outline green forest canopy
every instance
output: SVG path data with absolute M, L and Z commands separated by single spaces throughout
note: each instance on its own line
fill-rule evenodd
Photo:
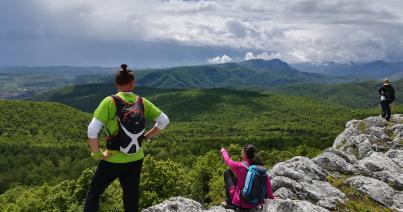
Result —
M 332 144 L 334 137 L 344 129 L 345 122 L 351 119 L 380 114 L 378 109 L 355 110 L 321 101 L 313 98 L 226 89 L 199 90 L 174 90 L 167 92 L 150 92 L 147 98 L 170 116 L 171 124 L 161 137 L 145 145 L 145 152 L 150 155 L 145 162 L 142 184 L 142 208 L 161 201 L 172 195 L 188 196 L 207 204 L 219 202 L 223 194 L 221 189 L 223 165 L 217 151 L 221 145 L 229 147 L 233 156 L 239 155 L 242 144 L 251 143 L 256 144 L 268 167 L 296 155 L 313 156 Z M 90 159 L 86 139 L 86 131 L 91 115 L 58 103 L 43 103 L 24 101 L 12 101 L 0 100 L 0 149 L 4 154 L 0 161 L 0 193 L 12 188 L 0 197 L 0 204 L 7 203 L 2 207 L 22 208 L 31 201 L 32 205 L 41 206 L 34 201 L 56 202 L 54 207 L 60 209 L 64 207 L 70 208 L 81 207 L 83 196 L 83 185 L 87 185 L 91 171 L 83 172 L 86 168 L 94 167 L 96 163 Z M 165 169 L 167 167 L 177 167 L 167 175 L 174 180 L 179 177 L 176 173 L 186 173 L 190 183 L 185 185 L 167 184 L 169 193 L 158 192 L 146 189 L 161 176 L 151 174 Z M 43 195 L 54 189 L 60 189 L 70 188 L 63 194 L 55 191 L 59 196 Z M 112 190 L 111 198 L 104 197 L 103 202 L 118 201 Z M 69 201 L 62 199 L 68 196 L 66 192 L 77 192 Z M 27 195 L 27 200 L 16 198 L 12 202 L 10 198 Z M 403 112 L 403 107 L 396 107 L 394 112 Z M 185 194 L 183 189 L 177 190 L 175 186 L 187 187 Z M 119 188 L 115 185 L 111 189 L 118 193 Z M 88 176 L 83 179 L 76 179 L 80 176 Z

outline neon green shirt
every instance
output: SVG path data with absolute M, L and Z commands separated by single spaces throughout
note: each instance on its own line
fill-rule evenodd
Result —
M 108 130 L 111 135 L 117 135 L 119 128 L 118 124 L 118 120 L 116 116 L 116 107 L 111 97 L 109 96 L 104 99 L 97 108 L 94 113 L 94 117 L 103 123 Z M 143 148 L 140 148 L 140 150 L 134 154 L 131 155 L 120 152 L 113 153 L 106 161 L 116 163 L 126 163 L 136 161 L 144 158 Z M 146 120 L 150 120 L 154 121 L 160 116 L 161 112 L 158 108 L 149 101 L 143 97 L 144 107 L 144 115 Z M 137 95 L 131 92 L 120 92 L 116 94 L 127 102 L 131 102 L 135 103 L 137 100 Z

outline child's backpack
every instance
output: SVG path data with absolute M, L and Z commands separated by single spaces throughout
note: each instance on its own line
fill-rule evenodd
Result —
M 132 154 L 136 153 L 140 149 L 142 142 L 144 138 L 145 126 L 144 105 L 142 97 L 138 96 L 136 103 L 127 103 L 122 99 L 116 95 L 111 95 L 112 98 L 115 104 L 116 108 L 116 113 L 118 120 L 119 130 L 117 135 L 107 137 L 107 149 L 113 150 L 117 150 L 124 153 L 128 154 Z
M 240 162 L 244 165 L 244 167 L 248 169 L 248 172 L 246 178 L 244 187 L 241 193 L 242 198 L 247 202 L 251 204 L 257 204 L 261 202 L 267 197 L 267 193 L 266 182 L 268 175 L 268 171 L 265 167 L 257 165 L 253 165 L 249 166 L 245 161 Z

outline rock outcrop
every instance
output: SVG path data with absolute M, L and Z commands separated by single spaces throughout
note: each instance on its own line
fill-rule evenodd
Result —
M 280 163 L 274 166 L 272 170 L 272 180 L 273 190 L 277 191 L 278 189 L 283 188 L 287 189 L 292 196 L 285 196 L 285 198 L 297 199 L 308 200 L 320 206 L 330 209 L 335 209 L 338 203 L 343 202 L 344 194 L 339 190 L 328 183 L 326 178 L 328 174 L 325 170 L 313 161 L 308 158 L 297 156 L 285 162 Z
M 387 123 L 382 117 L 369 117 L 363 120 L 353 120 L 348 122 L 345 129 L 335 140 L 333 146 L 327 149 L 321 154 L 312 159 L 298 156 L 287 161 L 276 164 L 271 171 L 272 182 L 274 193 L 279 199 L 267 202 L 261 211 L 323 211 L 334 210 L 348 201 L 346 194 L 328 182 L 329 177 L 346 179 L 344 184 L 367 196 L 375 202 L 385 207 L 403 211 L 403 115 L 393 115 L 391 121 Z M 232 211 L 218 206 L 208 209 L 203 209 L 200 203 L 185 198 L 177 197 L 155 206 L 145 209 L 146 212 L 163 211 Z
M 230 209 L 226 209 L 221 206 L 215 206 L 209 209 L 203 209 L 200 203 L 193 200 L 181 197 L 174 197 L 168 200 L 167 200 L 162 203 L 148 208 L 143 210 L 143 212 L 197 212 L 234 212 Z M 278 200 L 274 201 L 269 201 L 265 204 L 263 208 L 252 210 L 249 212 L 274 212 L 272 211 L 281 212 L 327 212 L 328 210 L 313 204 L 308 201 L 294 200 Z

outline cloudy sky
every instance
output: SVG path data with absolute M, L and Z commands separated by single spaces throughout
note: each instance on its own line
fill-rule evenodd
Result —
M 116 66 L 123 62 L 136 67 L 158 67 L 212 63 L 233 62 L 256 58 L 268 59 L 279 58 L 291 63 L 332 61 L 341 62 L 361 62 L 377 60 L 394 61 L 403 61 L 403 1 L 398 0 L 249 0 L 190 1 L 143 0 L 0 0 L 0 65 L 30 65 Z

